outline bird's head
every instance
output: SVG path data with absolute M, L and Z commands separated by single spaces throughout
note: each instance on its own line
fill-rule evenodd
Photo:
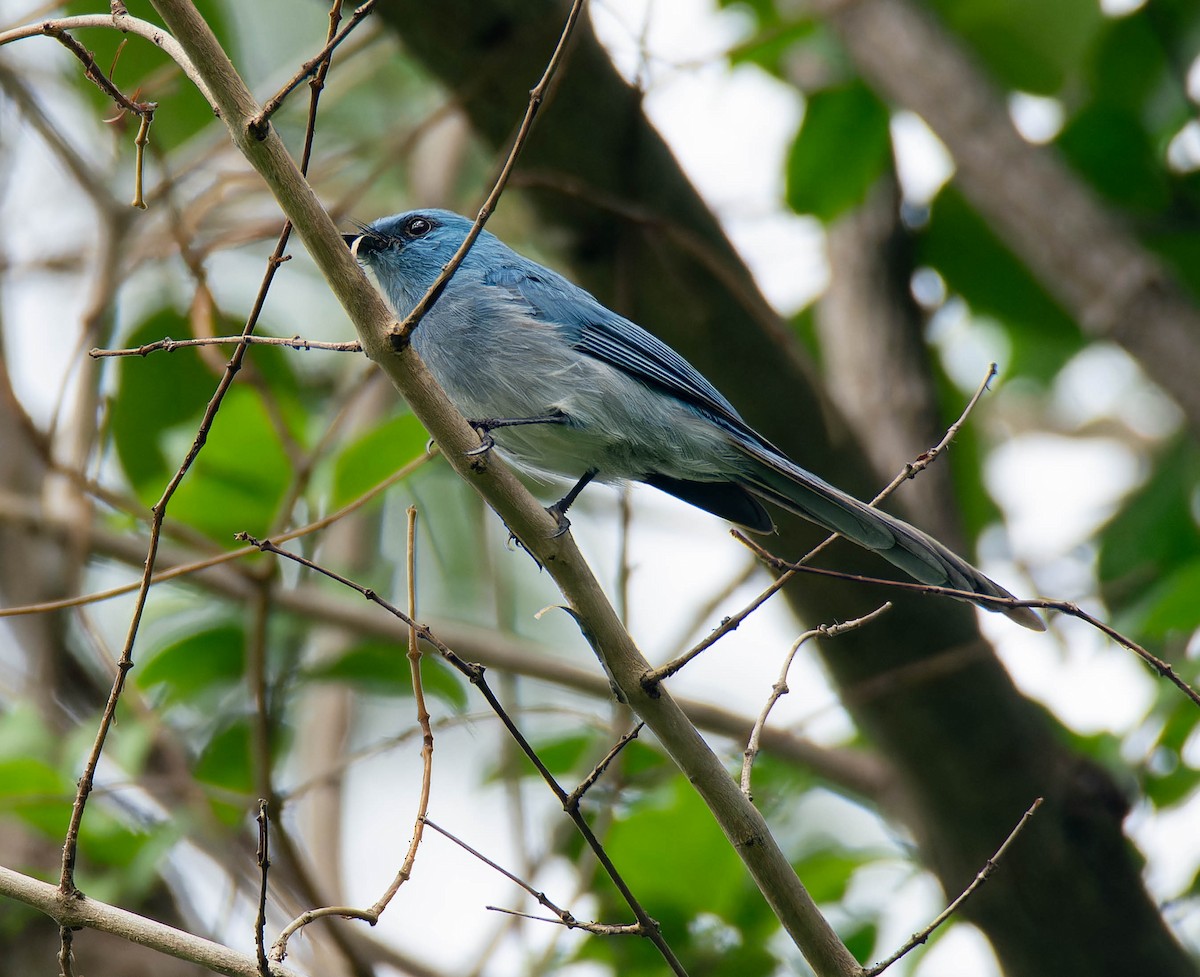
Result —
M 359 261 L 372 270 L 398 312 L 410 307 L 428 288 L 464 240 L 472 224 L 471 220 L 452 212 L 438 209 L 424 209 L 381 218 L 369 224 L 358 225 L 357 233 L 344 234 L 343 238 Z

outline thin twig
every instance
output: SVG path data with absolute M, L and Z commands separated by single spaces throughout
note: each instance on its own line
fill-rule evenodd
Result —
M 408 613 L 403 616 L 409 627 L 409 644 L 408 657 L 418 723 L 422 736 L 422 778 L 413 833 L 406 855 L 398 872 L 381 897 L 369 909 L 353 912 L 353 917 L 375 925 L 401 886 L 411 878 L 413 866 L 422 838 L 430 796 L 434 739 L 423 688 L 420 667 L 421 655 L 420 630 L 416 624 L 415 549 L 416 507 L 411 505 L 407 510 L 406 563 L 408 575 Z M 347 916 L 346 907 L 327 907 L 304 913 L 285 927 L 272 945 L 270 959 L 281 962 L 286 956 L 288 941 L 293 934 L 310 922 L 325 915 Z M 284 551 L 270 550 L 279 554 Z
M 243 344 L 235 350 L 208 405 L 193 441 L 184 459 L 156 503 L 152 506 L 149 544 L 135 604 L 113 681 L 92 746 L 80 777 L 64 842 L 59 887 L 65 897 L 77 894 L 74 877 L 80 827 L 89 795 L 93 787 L 95 774 L 129 672 L 133 666 L 132 653 L 148 597 L 160 542 L 162 524 L 168 504 L 202 449 L 225 395 L 231 387 L 246 348 Z
M 256 857 L 260 875 L 260 886 L 258 906 L 255 923 L 255 945 L 257 962 L 262 977 L 270 977 L 270 966 L 265 947 L 265 935 L 266 909 L 268 889 L 269 853 L 269 833 L 268 800 L 260 799 L 258 803 L 258 812 L 256 819 L 258 826 L 258 845 Z
M 339 352 L 361 352 L 361 345 L 358 341 L 330 342 L 308 340 L 298 335 L 289 338 L 254 335 L 239 335 L 235 336 L 206 337 L 176 340 L 169 337 L 134 348 L 111 349 L 93 348 L 87 354 L 93 358 L 144 356 L 160 351 L 169 353 L 181 348 L 224 345 L 257 345 L 280 346 L 300 350 L 321 350 Z
M 108 28 L 142 37 L 163 51 L 184 73 L 213 108 L 217 108 L 209 88 L 180 44 L 162 26 L 129 15 L 126 11 L 122 10 L 107 14 L 95 14 L 58 18 L 19 27 L 0 33 L 0 46 L 14 41 L 36 36 L 58 36 L 54 33 L 87 28 Z
M 408 657 L 418 725 L 422 733 L 422 778 L 416 818 L 409 848 L 400 870 L 389 888 L 371 909 L 376 918 L 380 916 L 402 884 L 411 877 L 412 869 L 423 834 L 424 820 L 428 810 L 431 785 L 434 739 L 424 693 L 420 666 L 422 654 L 416 623 L 416 574 L 415 551 L 417 508 L 410 505 L 407 510 L 406 563 L 408 579 L 407 587 L 409 627 L 409 642 Z
M 992 857 L 988 859 L 984 866 L 964 891 L 940 914 L 924 929 L 912 935 L 904 945 L 884 961 L 862 971 L 862 977 L 875 977 L 919 945 L 924 944 L 933 932 L 956 912 L 962 905 L 990 876 L 996 868 L 997 864 L 1043 803 L 1043 798 L 1038 796 Z
M 714 645 L 727 634 L 737 629 L 746 618 L 793 579 L 795 571 L 785 570 L 777 578 L 747 605 L 735 614 L 723 619 L 717 627 L 688 651 L 646 674 L 642 681 L 643 687 L 651 691 L 661 682 L 675 674 L 692 660 Z M 956 435 L 997 373 L 997 366 L 992 362 L 985 377 L 957 419 L 948 429 L 940 441 L 904 468 L 868 505 L 874 507 L 891 495 L 903 482 L 916 476 L 944 451 Z M 807 564 L 841 535 L 834 532 L 800 559 L 796 565 Z
M 73 933 L 71 928 L 66 926 L 60 926 L 60 947 L 58 957 L 58 961 L 60 968 L 60 977 L 75 977 L 73 950 Z
M 631 935 L 642 936 L 643 932 L 640 924 L 608 924 L 596 922 L 586 922 L 577 920 L 569 925 L 560 920 L 552 919 L 497 906 L 487 905 L 486 910 L 533 921 L 552 923 L 561 923 L 569 929 L 579 929 L 593 934 L 610 936 L 617 935 Z
M 603 774 L 609 765 L 624 748 L 636 738 L 645 724 L 639 721 L 629 732 L 623 735 L 568 797 L 568 804 L 573 808 L 577 808 L 583 796 L 596 782 Z
M 358 510 L 397 483 L 405 479 L 439 453 L 435 444 L 428 453 L 411 461 L 340 509 L 301 527 L 276 535 L 275 539 L 282 543 L 322 530 Z M 107 600 L 136 591 L 139 586 L 137 582 L 89 594 L 9 608 L 0 608 L 0 618 L 45 613 Z M 184 576 L 240 559 L 255 552 L 255 546 L 245 546 L 204 559 L 181 564 L 168 570 L 156 572 L 150 580 L 154 584 Z
M 135 139 L 135 182 L 134 195 L 131 206 L 141 210 L 148 209 L 143 194 L 144 160 L 145 148 L 148 143 L 149 130 L 154 116 L 154 108 L 141 114 L 138 134 Z
M 941 595 L 1000 610 L 1027 608 L 1057 611 L 1085 622 L 1100 631 L 1115 642 L 1133 652 L 1162 677 L 1167 679 L 1200 707 L 1200 694 L 1178 675 L 1172 666 L 1095 616 L 1085 611 L 1075 602 L 1046 598 L 1024 599 L 999 597 L 941 586 L 880 578 L 809 566 L 784 560 L 771 554 L 760 545 L 737 530 L 732 530 L 731 535 L 754 552 L 768 565 L 781 572 L 813 574 L 858 583 L 884 586 L 924 594 Z
M 117 86 L 113 84 L 99 67 L 90 51 L 55 21 L 47 21 L 41 25 L 40 33 L 58 40 L 65 47 L 82 63 L 85 69 L 85 76 L 123 109 L 141 117 L 152 116 L 157 104 L 138 102 L 124 95 Z
M 311 59 L 303 64 L 293 77 L 273 96 L 264 103 L 258 115 L 246 125 L 254 133 L 260 133 L 269 120 L 282 105 L 287 96 L 307 78 L 328 62 L 332 53 L 373 9 L 378 0 L 368 0 L 355 10 L 342 30 L 329 39 L 321 51 Z
M 511 149 L 490 192 L 462 243 L 427 291 L 404 320 L 393 328 L 390 336 L 393 347 L 399 350 L 407 345 L 411 335 L 420 321 L 440 296 L 479 235 L 497 204 L 504 190 L 521 151 L 530 134 L 536 115 L 560 64 L 582 9 L 584 0 L 574 0 L 555 48 L 541 78 L 531 91 L 527 108 Z
M 793 661 L 798 651 L 808 640 L 818 637 L 836 637 L 846 632 L 863 626 L 873 621 L 892 608 L 891 602 L 887 602 L 868 614 L 856 619 L 838 624 L 820 626 L 804 633 L 792 644 L 781 668 L 779 676 L 751 731 L 744 754 L 740 785 L 742 793 L 752 801 L 751 774 L 754 761 L 760 750 L 761 737 L 770 713 L 781 697 L 789 693 L 787 678 Z
M 426 817 L 424 823 L 446 838 L 526 891 L 541 905 L 558 917 L 558 921 L 569 927 L 573 927 L 579 924 L 574 915 L 556 905 L 541 891 L 536 889 L 514 873 L 506 869 L 446 829 Z
M 643 908 L 580 811 L 570 806 L 570 796 L 561 786 L 507 712 L 485 679 L 483 667 L 467 662 L 434 635 L 428 626 L 420 624 L 374 591 L 305 557 L 279 548 L 270 540 L 258 540 L 246 533 L 239 533 L 236 538 L 269 553 L 288 559 L 325 576 L 354 590 L 416 631 L 420 638 L 433 646 L 447 661 L 476 687 L 563 807 L 641 926 L 643 936 L 652 942 L 677 977 L 687 974 L 663 936 L 659 925 Z M 361 919 L 370 919 L 362 910 L 348 910 L 344 907 L 333 907 L 319 914 L 348 916 Z M 298 919 L 289 928 L 289 933 L 302 924 Z

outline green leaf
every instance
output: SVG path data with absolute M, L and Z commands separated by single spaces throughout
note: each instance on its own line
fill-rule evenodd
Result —
M 127 477 L 141 499 L 149 505 L 155 501 L 182 459 L 168 459 L 164 444 L 165 434 L 185 422 L 198 421 L 217 383 L 217 377 L 203 364 L 196 349 L 188 348 L 144 358 L 122 358 L 117 365 L 117 389 L 112 403 L 110 425 L 118 458 Z M 171 336 L 178 338 L 190 338 L 190 329 L 185 319 L 171 310 L 159 310 L 140 324 L 125 340 L 131 346 L 140 346 Z
M 817 903 L 836 903 L 842 901 L 854 871 L 867 862 L 876 860 L 880 857 L 878 852 L 836 848 L 826 848 L 806 854 L 795 866 L 797 874 Z
M 796 45 L 810 40 L 824 28 L 813 20 L 799 19 L 761 29 L 755 36 L 737 45 L 729 52 L 730 65 L 753 64 L 778 77 L 785 77 L 785 66 Z
M 1052 4 L 1041 0 L 931 0 L 931 5 L 950 29 L 958 34 L 979 56 L 1002 88 L 1053 96 L 1079 71 L 1084 57 L 1105 21 L 1096 0 L 1056 0 Z
M 259 536 L 267 533 L 275 518 L 291 477 L 291 466 L 278 434 L 258 394 L 250 389 L 235 386 L 229 390 L 214 421 L 206 443 L 172 500 L 170 510 L 172 516 L 184 520 L 215 539 L 226 543 L 234 533 L 243 530 Z
M 1083 341 L 1076 325 L 955 189 L 949 185 L 936 197 L 927 224 L 917 239 L 918 261 L 939 271 L 950 290 L 961 296 L 975 312 L 995 317 L 1007 330 L 1013 349 L 1012 371 L 1049 382 L 1072 355 L 1082 347 Z
M 845 945 L 855 959 L 862 961 L 868 961 L 873 956 L 878 939 L 878 928 L 874 922 L 862 922 L 839 933 Z
M 1200 528 L 1193 513 L 1192 501 L 1200 481 L 1200 465 L 1189 442 L 1180 438 L 1156 459 L 1150 479 L 1126 498 L 1120 510 L 1099 533 L 1098 573 L 1105 601 L 1116 611 L 1126 610 L 1134 604 L 1141 606 L 1146 594 L 1195 560 L 1200 550 Z M 1155 598 L 1141 610 L 1148 614 Z
M 1161 91 L 1164 85 L 1171 83 L 1168 57 L 1150 21 L 1151 15 L 1145 7 L 1129 16 L 1107 19 L 1101 29 L 1088 64 L 1089 82 L 1096 101 L 1140 113 L 1152 96 Z
M 189 633 L 159 648 L 147 662 L 134 670 L 132 674 L 142 689 L 164 684 L 167 702 L 175 703 L 193 700 L 217 686 L 228 686 L 241 682 L 245 666 L 245 636 L 242 628 L 229 624 Z
M 292 475 L 289 458 L 259 392 L 241 384 L 228 390 L 201 452 L 171 501 L 170 515 L 225 543 L 239 529 L 262 536 L 271 524 Z M 155 502 L 183 460 L 219 379 L 193 348 L 141 358 L 123 358 L 118 365 L 117 390 L 111 409 L 111 432 L 120 463 L 140 499 L 149 505 Z M 282 351 L 272 350 L 252 361 L 280 401 L 280 412 L 297 438 L 303 430 L 305 413 L 297 395 L 297 384 Z M 160 310 L 144 321 L 126 340 L 133 347 L 162 339 L 191 337 L 187 320 L 170 310 Z
M 141 101 L 158 103 L 150 133 L 150 140 L 161 149 L 173 149 L 215 121 L 212 108 L 172 60 L 152 42 L 134 35 L 125 35 L 110 29 L 81 32 L 80 40 L 92 51 L 101 70 L 108 74 L 125 95 Z M 100 117 L 111 120 L 132 156 L 134 138 L 138 130 L 138 119 L 125 114 L 91 82 L 85 79 L 82 67 L 72 59 L 74 83 L 85 91 Z M 227 22 L 225 4 L 211 0 L 200 0 L 197 6 L 205 20 L 227 45 L 232 35 Z M 126 6 L 131 16 L 157 23 L 161 22 L 149 0 L 128 0 Z M 95 14 L 97 6 L 89 0 L 75 0 L 66 6 L 69 14 Z M 129 190 L 132 195 L 132 171 Z
M 1121 625 L 1137 630 L 1144 638 L 1159 639 L 1190 634 L 1200 625 L 1200 559 L 1196 559 L 1175 568 L 1155 581 L 1134 605 L 1126 609 Z
M 399 644 L 369 640 L 357 644 L 331 660 L 306 671 L 305 680 L 344 682 L 364 692 L 378 695 L 411 697 L 412 693 L 411 674 L 406 648 Z M 467 707 L 467 694 L 457 673 L 439 657 L 433 654 L 425 654 L 421 664 L 422 686 L 427 695 L 434 695 L 459 711 Z
M 705 893 L 700 909 L 728 919 L 734 916 L 746 894 L 746 877 L 740 861 L 717 827 L 703 803 L 685 781 L 676 777 L 654 800 L 615 821 L 604 844 L 639 899 L 656 906 L 656 913 L 667 906 L 676 906 L 688 915 L 696 910 L 692 894 Z
M 803 121 L 788 155 L 786 198 L 790 207 L 798 213 L 809 213 L 827 222 L 862 202 L 870 189 L 890 165 L 889 113 L 885 105 L 861 82 L 853 82 L 842 87 L 826 89 L 809 95 Z
M 217 787 L 224 791 L 250 796 L 255 788 L 250 758 L 252 737 L 247 720 L 238 720 L 218 732 L 208 743 L 195 764 L 193 772 L 197 780 Z
M 428 435 L 413 414 L 403 414 L 388 420 L 342 450 L 336 458 L 334 470 L 333 508 L 340 508 L 393 474 L 407 463 L 423 454 Z
M 30 703 L 16 701 L 0 712 L 0 758 L 10 758 L 51 757 L 54 748 L 60 741 L 47 727 L 35 706 Z M 0 792 L 4 782 L 0 781 Z
M 1139 119 L 1131 110 L 1115 105 L 1095 103 L 1079 111 L 1068 121 L 1056 143 L 1077 170 L 1083 174 L 1102 195 L 1129 210 L 1145 213 L 1157 213 L 1169 203 L 1170 195 L 1166 174 L 1155 147 Z
M 72 786 L 55 768 L 42 760 L 31 757 L 13 757 L 0 761 L 0 811 L 13 814 L 48 837 L 60 836 L 69 818 L 71 806 Z

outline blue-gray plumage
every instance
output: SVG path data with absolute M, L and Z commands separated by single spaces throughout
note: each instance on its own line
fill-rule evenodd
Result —
M 445 290 L 413 334 L 413 346 L 459 410 L 517 464 L 532 471 L 580 479 L 573 490 L 552 510 L 565 522 L 566 508 L 589 479 L 641 481 L 753 531 L 770 532 L 774 525 L 760 499 L 778 505 L 879 554 L 921 582 L 997 597 L 1012 595 L 928 535 L 849 496 L 796 465 L 746 423 L 728 401 L 678 353 L 634 323 L 601 305 L 595 298 L 560 275 L 516 253 L 486 231 L 479 236 Z M 465 238 L 472 221 L 448 211 L 429 209 L 383 218 L 344 238 L 374 274 L 399 317 L 409 313 Z M 1027 628 L 1044 629 L 1040 617 L 1025 607 L 1004 611 Z

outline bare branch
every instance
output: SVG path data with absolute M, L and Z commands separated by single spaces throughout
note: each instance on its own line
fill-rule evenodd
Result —
M 266 954 L 264 933 L 265 929 L 268 887 L 269 855 L 269 828 L 268 803 L 266 799 L 259 799 L 257 818 L 258 828 L 258 848 L 256 854 L 256 859 L 260 874 L 260 880 L 258 906 L 256 914 L 254 936 L 257 963 L 261 977 L 270 977 L 270 962 Z
M 593 645 L 622 694 L 655 733 L 726 832 L 757 885 L 791 937 L 821 975 L 849 975 L 859 967 L 810 897 L 759 812 L 743 797 L 719 759 L 673 701 L 661 688 L 648 693 L 639 682 L 649 666 L 621 623 L 569 534 L 556 535 L 556 523 L 503 464 L 492 459 L 483 471 L 466 453 L 479 445 L 478 437 L 441 391 L 409 345 L 394 346 L 395 319 L 367 279 L 275 133 L 257 140 L 245 126 L 258 112 L 257 105 L 207 24 L 187 0 L 153 0 L 156 9 L 205 75 L 234 142 L 268 184 L 282 208 L 304 238 L 307 249 L 356 327 L 365 352 L 381 367 L 439 443 L 453 467 L 482 494 L 522 542 L 540 560 L 586 626 Z
M 640 721 L 615 744 L 595 766 L 573 792 L 569 795 L 567 802 L 572 808 L 577 808 L 583 796 L 596 782 L 619 753 L 631 742 L 636 738 L 645 724 Z
M 486 681 L 483 667 L 467 662 L 433 634 L 427 626 L 417 624 L 414 619 L 370 589 L 302 556 L 280 549 L 269 540 L 257 540 L 246 533 L 238 533 L 237 538 L 250 543 L 265 552 L 283 557 L 324 575 L 354 590 L 398 619 L 440 652 L 444 659 L 462 674 L 477 688 L 518 746 L 536 769 L 571 819 L 598 861 L 638 920 L 643 935 L 650 940 L 676 975 L 686 975 L 682 966 L 663 937 L 658 923 L 647 913 L 628 886 L 595 834 L 576 806 L 571 806 L 570 797 L 557 781 L 512 719 Z M 354 917 L 370 920 L 372 914 L 369 910 Z
M 307 340 L 298 335 L 289 338 L 243 334 L 235 336 L 207 337 L 177 340 L 166 337 L 160 340 L 134 348 L 112 349 L 93 348 L 87 354 L 93 358 L 144 356 L 160 351 L 169 353 L 182 348 L 228 345 L 260 345 L 279 346 L 306 351 L 315 349 L 338 352 L 362 352 L 362 346 L 358 341 L 334 342 Z
M 863 969 L 863 977 L 875 977 L 908 953 L 917 946 L 925 943 L 933 932 L 953 915 L 967 899 L 971 897 L 996 869 L 997 864 L 1043 803 L 1043 798 L 1037 797 L 1033 803 L 997 850 L 964 891 L 955 899 L 924 929 L 915 934 L 893 954 L 883 961 L 869 968 Z
M 1162 677 L 1168 680 L 1200 707 L 1200 694 L 1178 675 L 1172 666 L 1095 616 L 1085 611 L 1074 602 L 1047 598 L 1023 599 L 997 597 L 945 587 L 848 573 L 786 561 L 774 556 L 738 530 L 732 530 L 731 534 L 773 568 L 787 573 L 796 572 L 817 575 L 859 583 L 885 586 L 925 594 L 942 595 L 1001 610 L 1023 608 L 1053 610 L 1081 620 L 1100 631 L 1117 643 L 1133 652 Z
M 821 626 L 804 633 L 793 643 L 783 663 L 777 682 L 773 685 L 771 693 L 752 729 L 744 752 L 741 779 L 741 790 L 748 799 L 752 800 L 751 775 L 753 763 L 760 750 L 761 737 L 771 711 L 782 696 L 789 692 L 787 677 L 798 650 L 810 639 L 821 636 L 834 637 L 872 622 L 891 608 L 891 603 L 886 603 L 865 616 L 839 624 Z
M 0 46 L 18 40 L 41 35 L 56 37 L 66 31 L 89 28 L 108 28 L 135 35 L 149 41 L 162 50 L 174 61 L 210 104 L 216 107 L 207 85 L 184 50 L 174 38 L 159 26 L 132 16 L 122 10 L 108 15 L 97 14 L 58 18 L 16 28 L 0 33 Z
M 293 77 L 273 96 L 265 102 L 261 111 L 256 118 L 248 124 L 253 131 L 261 131 L 271 117 L 282 105 L 287 96 L 307 78 L 329 63 L 329 59 L 333 52 L 373 9 L 378 0 L 368 0 L 354 11 L 345 27 L 330 38 L 320 52 L 311 59 L 303 64 Z
M 78 894 L 63 896 L 55 886 L 0 866 L 0 895 L 28 905 L 50 917 L 66 930 L 88 928 L 112 934 L 172 957 L 194 963 L 213 972 L 233 977 L 262 977 L 254 957 L 136 914 Z M 269 970 L 272 977 L 304 977 L 297 972 L 274 963 Z

